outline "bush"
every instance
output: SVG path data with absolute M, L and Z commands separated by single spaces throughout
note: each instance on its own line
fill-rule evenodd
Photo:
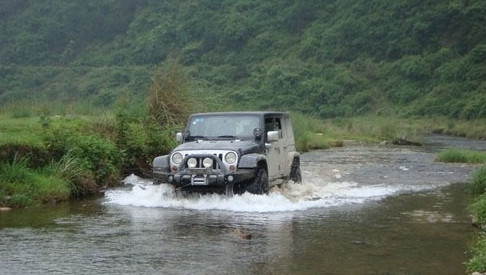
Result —
M 486 270 L 486 236 L 482 235 L 483 236 L 480 236 L 478 240 L 472 249 L 473 256 L 466 264 L 468 272 L 472 273 L 475 272 L 485 272 Z
M 73 154 L 72 151 L 68 151 L 59 161 L 53 161 L 46 167 L 43 169 L 48 173 L 56 176 L 67 181 L 69 185 L 71 195 L 76 196 L 80 196 L 94 193 L 98 190 L 95 179 L 93 173 L 83 167 L 80 159 Z
M 485 193 L 486 191 L 486 166 L 485 166 L 476 171 L 476 172 L 473 177 L 471 185 L 471 192 L 475 195 L 481 195 Z M 486 214 L 485 217 L 486 219 Z
M 92 172 L 98 186 L 103 186 L 112 185 L 117 182 L 120 174 L 120 166 L 122 162 L 122 154 L 116 146 L 115 142 L 92 131 L 88 122 L 77 119 L 75 120 L 61 120 L 47 128 L 44 134 L 44 141 L 53 158 L 58 161 L 69 152 L 76 158 L 82 168 Z
M 475 172 L 471 185 L 471 190 L 474 195 L 479 196 L 475 202 L 469 206 L 469 210 L 475 219 L 478 226 L 484 230 L 486 223 L 486 165 Z M 472 257 L 466 264 L 468 271 L 473 272 L 486 272 L 486 237 L 485 232 L 481 232 L 478 240 L 472 249 Z
M 15 158 L 11 161 L 2 163 L 0 169 L 0 205 L 7 205 L 13 207 L 23 207 L 35 204 L 42 203 L 63 201 L 68 199 L 70 195 L 70 190 L 66 181 L 53 175 L 44 173 L 39 170 L 33 170 L 28 167 L 28 158 Z
M 123 160 L 119 169 L 125 173 L 134 173 L 142 176 L 151 177 L 151 166 L 153 158 L 159 155 L 168 153 L 176 144 L 173 135 L 174 131 L 172 127 L 161 128 L 153 118 L 142 119 L 138 118 L 130 118 L 120 113 L 117 117 L 117 146 L 119 150 L 123 155 Z
M 171 65 L 171 68 L 167 69 L 160 69 L 152 76 L 152 83 L 149 92 L 148 104 L 149 108 L 149 115 L 155 118 L 159 125 L 166 127 L 175 125 L 184 122 L 189 115 L 188 111 L 194 106 L 187 90 L 187 80 L 179 70 L 177 65 Z

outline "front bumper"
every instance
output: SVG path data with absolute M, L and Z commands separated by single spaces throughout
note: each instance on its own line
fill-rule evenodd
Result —
M 238 171 L 229 173 L 225 173 L 220 171 L 216 171 L 209 169 L 186 169 L 182 171 L 168 176 L 168 183 L 169 183 L 177 187 L 194 186 L 206 186 L 223 187 L 230 183 L 236 184 L 246 182 L 254 177 L 254 170 L 250 169 L 242 169 Z
M 173 169 L 173 170 L 178 172 L 169 171 L 166 169 L 153 169 L 154 181 L 157 183 L 167 183 L 180 188 L 192 186 L 197 187 L 224 187 L 229 184 L 239 184 L 246 183 L 250 180 L 255 177 L 255 169 L 240 169 L 236 168 L 232 169 L 223 164 L 222 160 L 216 156 L 208 154 L 194 154 L 192 155 L 188 155 L 184 158 L 179 166 Z M 203 167 L 189 168 L 186 163 L 189 158 L 195 158 L 201 160 L 208 157 L 213 159 L 214 163 L 213 167 Z
M 255 171 L 252 169 L 240 169 L 237 171 L 229 173 L 214 171 L 194 171 L 197 169 L 186 169 L 177 173 L 167 173 L 159 171 L 154 171 L 154 179 L 156 183 L 168 183 L 176 187 L 197 186 L 202 186 L 223 187 L 230 183 L 237 184 L 242 184 L 248 182 L 255 177 Z

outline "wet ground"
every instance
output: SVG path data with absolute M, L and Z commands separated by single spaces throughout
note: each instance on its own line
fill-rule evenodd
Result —
M 356 145 L 308 153 L 302 156 L 303 183 L 272 190 L 268 196 L 242 195 L 231 198 L 215 195 L 180 198 L 174 196 L 169 186 L 154 186 L 148 181 L 133 175 L 125 179 L 126 187 L 108 191 L 104 196 L 62 205 L 0 212 L 0 273 L 15 274 L 256 274 L 465 274 L 463 262 L 468 259 L 467 251 L 475 232 L 465 209 L 471 200 L 465 191 L 469 177 L 477 166 L 434 163 L 437 150 L 451 146 L 458 147 L 467 146 L 482 150 L 486 147 L 486 141 L 473 141 L 440 136 L 431 136 L 423 139 L 427 146 L 419 147 L 372 146 Z

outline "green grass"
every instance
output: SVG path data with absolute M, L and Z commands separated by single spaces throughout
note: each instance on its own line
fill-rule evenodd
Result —
M 485 229 L 486 223 L 486 166 L 483 166 L 475 172 L 470 187 L 471 192 L 477 197 L 474 203 L 469 206 L 468 209 L 475 219 L 478 226 Z M 472 249 L 472 256 L 470 260 L 465 263 L 467 268 L 469 272 L 486 272 L 486 232 L 482 231 L 476 243 Z
M 41 171 L 29 168 L 28 165 L 29 160 L 25 158 L 15 158 L 10 162 L 5 162 L 1 164 L 0 171 L 0 205 L 16 207 L 24 207 L 38 204 L 55 202 L 67 200 L 70 196 L 70 189 L 67 181 L 54 175 L 44 173 Z
M 478 240 L 475 244 L 472 249 L 473 256 L 467 263 L 466 261 L 466 265 L 468 272 L 472 273 L 477 272 L 486 272 L 486 237 L 483 233 L 483 235 L 479 236 Z
M 464 163 L 477 164 L 486 163 L 486 152 L 469 150 L 457 149 L 447 149 L 440 152 L 437 160 L 442 162 L 457 163 Z
M 0 114 L 0 144 L 12 143 L 21 144 L 38 145 L 42 143 L 42 141 L 40 133 L 42 129 L 38 116 L 31 117 L 27 117 L 15 118 L 9 115 L 5 114 Z
M 473 188 L 472 187 L 473 194 L 478 195 L 486 193 L 486 166 L 484 166 L 476 171 L 476 173 L 475 173 L 471 184 Z

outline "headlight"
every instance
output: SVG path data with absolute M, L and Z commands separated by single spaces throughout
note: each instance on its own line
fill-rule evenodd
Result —
M 230 152 L 225 155 L 225 160 L 228 164 L 232 164 L 236 162 L 237 158 L 237 156 L 234 152 Z
M 195 168 L 197 165 L 197 159 L 193 158 L 189 158 L 187 161 L 187 164 L 189 168 Z
M 213 160 L 210 158 L 204 158 L 203 162 L 203 166 L 206 168 L 212 167 L 213 165 Z
M 182 154 L 178 153 L 174 153 L 172 156 L 172 162 L 176 164 L 180 164 L 183 159 L 183 158 Z

